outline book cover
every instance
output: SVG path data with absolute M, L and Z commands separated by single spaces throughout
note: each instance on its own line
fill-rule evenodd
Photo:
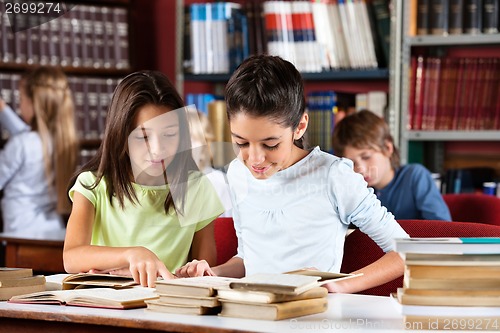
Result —
M 175 305 L 188 305 L 202 307 L 207 307 L 207 308 L 220 306 L 220 302 L 216 296 L 208 297 L 184 296 L 177 295 L 159 294 L 159 299 L 156 301 L 160 303 L 165 303 Z
M 0 301 L 4 301 L 8 300 L 12 297 L 14 297 L 18 295 L 22 295 L 37 292 L 41 292 L 45 290 L 45 283 L 41 283 L 43 284 L 23 285 L 6 287 L 0 287 Z
M 406 293 L 405 288 L 398 288 L 397 293 L 398 301 L 402 304 L 414 305 L 447 306 L 465 306 L 463 305 L 471 306 L 500 307 L 500 296 L 492 294 L 479 296 L 479 295 L 474 296 L 466 295 L 419 295 Z
M 461 238 L 451 237 L 449 238 L 418 238 L 396 239 L 395 241 L 396 251 L 404 253 L 426 253 L 449 254 L 500 254 L 500 237 L 469 237 Z
M 46 291 L 14 296 L 9 299 L 9 302 L 16 303 L 41 304 L 50 304 L 74 306 L 95 307 L 123 309 L 138 308 L 146 306 L 145 300 L 156 299 L 158 297 L 153 288 L 134 287 L 132 288 L 119 289 L 107 288 L 95 288 L 81 289 Z
M 429 30 L 432 35 L 446 35 L 448 32 L 448 25 L 449 21 L 448 17 L 449 13 L 449 0 L 430 0 L 429 5 Z
M 205 315 L 216 314 L 220 312 L 221 307 L 208 307 L 193 305 L 188 305 L 172 304 L 166 303 L 156 300 L 146 300 L 147 310 L 152 311 L 170 313 L 176 314 L 199 315 Z
M 327 298 L 318 298 L 278 303 L 264 304 L 235 302 L 226 300 L 221 300 L 222 308 L 220 316 L 229 317 L 247 318 L 251 319 L 268 320 L 280 320 L 290 318 L 303 316 L 323 312 L 327 310 L 328 303 Z
M 499 32 L 499 18 L 500 4 L 499 0 L 483 0 L 482 6 L 482 15 L 483 19 L 482 26 L 482 33 L 493 34 Z
M 240 279 L 212 276 L 203 276 L 199 277 L 182 278 L 167 280 L 160 280 L 156 282 L 156 289 L 157 293 L 162 294 L 186 296 L 207 297 L 214 296 L 216 293 L 216 288 L 228 287 L 231 282 L 239 280 Z
M 500 266 L 500 254 L 447 254 L 407 253 L 405 256 L 405 265 L 443 266 Z
M 290 295 L 296 295 L 318 286 L 343 279 L 350 278 L 358 275 L 316 271 L 314 270 L 299 270 L 295 271 L 292 271 L 281 274 L 264 273 L 251 275 L 230 283 L 229 286 L 232 289 L 273 292 L 274 293 Z
M 448 30 L 449 34 L 462 34 L 463 30 L 463 0 L 449 0 Z
M 0 267 L 0 280 L 7 279 L 19 278 L 32 276 L 33 272 L 31 268 L 18 268 L 4 267 Z
M 315 287 L 300 294 L 294 295 L 279 294 L 271 292 L 238 290 L 236 289 L 217 289 L 217 297 L 222 300 L 228 300 L 238 302 L 263 303 L 278 303 L 306 299 L 326 297 L 328 293 L 327 289 L 322 287 Z
M 126 276 L 122 276 L 106 274 L 80 273 L 76 274 L 70 274 L 62 280 L 62 289 L 65 290 L 78 288 L 91 287 L 101 287 L 118 288 L 122 288 L 132 286 L 137 284 L 132 277 Z
M 448 306 L 426 305 L 419 305 L 401 304 L 395 294 L 391 294 L 392 305 L 404 316 L 445 316 L 461 318 L 466 317 L 496 317 L 500 316 L 500 307 L 470 306 Z
M 470 266 L 430 265 L 411 265 L 406 262 L 405 273 L 411 278 L 425 278 L 446 279 L 450 280 L 457 279 L 475 279 L 480 280 L 484 279 L 500 277 L 500 266 L 476 266 L 468 265 Z
M 20 277 L 12 278 L 1 278 L 0 281 L 0 288 L 15 287 L 27 286 L 36 285 L 45 285 L 46 281 L 45 276 L 41 275 L 35 275 L 33 276 Z

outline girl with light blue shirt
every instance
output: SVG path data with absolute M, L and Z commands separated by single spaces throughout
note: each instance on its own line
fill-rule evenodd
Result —
M 388 282 L 403 274 L 404 263 L 393 247 L 393 239 L 408 237 L 406 233 L 379 201 L 360 175 L 354 172 L 350 161 L 322 152 L 317 147 L 311 150 L 304 149 L 303 137 L 308 125 L 308 115 L 305 111 L 304 91 L 300 74 L 291 63 L 275 56 L 261 55 L 247 58 L 233 74 L 226 87 L 226 102 L 233 143 L 238 147 L 238 157 L 229 166 L 227 175 L 232 199 L 234 223 L 238 240 L 238 254 L 224 264 L 212 268 L 204 261 L 192 261 L 175 272 L 180 276 L 213 275 L 240 277 L 257 273 L 280 273 L 310 266 L 324 271 L 339 272 L 343 255 L 343 247 L 348 225 L 353 223 L 372 238 L 386 253 L 382 258 L 368 266 L 353 273 L 363 273 L 362 276 L 326 285 L 330 292 L 358 292 Z
M 42 237 L 57 232 L 64 232 L 63 214 L 69 214 L 70 203 L 66 196 L 67 182 L 75 170 L 78 147 L 74 118 L 74 112 L 72 99 L 66 76 L 61 70 L 50 67 L 38 67 L 23 75 L 20 84 L 20 106 L 21 120 L 13 110 L 0 99 L 0 123 L 11 135 L 5 146 L 0 152 L 0 188 L 4 193 L 2 200 L 3 232 Z

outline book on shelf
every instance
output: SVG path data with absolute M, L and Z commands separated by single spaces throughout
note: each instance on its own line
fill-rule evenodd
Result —
M 272 303 L 268 304 L 262 303 L 247 303 L 225 300 L 221 299 L 222 309 L 219 315 L 226 317 L 233 317 L 266 320 L 279 320 L 296 317 L 319 313 L 326 311 L 328 306 L 328 302 L 326 297 L 322 297 L 320 298 L 316 298 L 277 303 Z
M 418 238 L 396 239 L 395 242 L 396 251 L 404 253 L 425 253 L 448 254 L 500 254 L 500 237 L 464 237 L 460 238 L 456 237 L 449 237 L 447 238 Z
M 217 289 L 217 297 L 221 300 L 227 300 L 237 302 L 264 303 L 278 303 L 306 299 L 326 297 L 328 293 L 327 289 L 322 287 L 315 287 L 302 293 L 295 295 L 279 294 L 271 292 L 257 291 L 252 291 L 233 289 Z
M 215 296 L 217 288 L 229 287 L 229 285 L 232 281 L 236 281 L 240 279 L 214 276 L 202 276 L 200 277 L 181 278 L 168 280 L 160 280 L 156 282 L 156 292 L 160 294 L 199 297 L 208 297 Z
M 274 293 L 292 295 L 297 295 L 303 292 L 318 286 L 329 283 L 352 278 L 359 275 L 351 274 L 324 272 L 312 270 L 304 270 L 293 271 L 282 274 L 263 273 L 247 276 L 236 281 L 230 282 L 229 287 L 232 289 L 236 289 L 273 292 Z
M 167 303 L 157 300 L 146 300 L 147 310 L 158 312 L 172 313 L 176 314 L 199 315 L 207 315 L 220 313 L 221 306 L 212 307 L 208 307 L 196 305 L 191 305 L 175 304 Z
M 50 304 L 74 306 L 125 309 L 145 307 L 146 305 L 145 300 L 156 299 L 158 297 L 153 288 L 137 287 L 132 287 L 119 289 L 107 288 L 93 288 L 79 289 L 44 291 L 21 295 L 11 297 L 8 302 L 17 303 L 40 304 Z
M 14 268 L 0 267 L 0 300 L 4 301 L 14 296 L 29 293 L 41 291 L 45 290 L 45 277 L 42 275 L 33 275 L 31 268 Z

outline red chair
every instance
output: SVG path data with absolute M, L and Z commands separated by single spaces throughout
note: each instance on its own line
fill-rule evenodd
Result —
M 237 253 L 237 239 L 233 223 L 233 219 L 230 217 L 218 217 L 214 222 L 214 232 L 216 245 L 217 255 L 217 265 L 223 264 Z
M 500 237 L 500 226 L 491 225 L 480 223 L 452 222 L 448 222 L 429 220 L 402 220 L 398 221 L 405 231 L 412 237 Z M 344 246 L 344 255 L 341 270 L 343 272 L 349 273 L 366 266 L 380 258 L 384 253 L 373 240 L 359 230 L 355 230 L 346 238 Z M 359 293 L 363 294 L 387 296 L 396 291 L 397 287 L 402 287 L 402 277 L 384 284 Z
M 481 194 L 470 194 L 444 194 L 443 198 L 449 208 L 453 221 L 468 222 L 476 222 L 496 225 L 500 226 L 500 198 L 493 196 Z

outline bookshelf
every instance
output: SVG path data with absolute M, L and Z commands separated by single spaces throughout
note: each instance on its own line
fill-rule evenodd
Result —
M 393 120 L 394 131 L 399 146 L 403 163 L 414 162 L 421 162 L 433 172 L 443 173 L 450 167 L 457 168 L 475 166 L 471 160 L 476 159 L 478 166 L 486 166 L 495 168 L 500 176 L 500 152 L 495 148 L 500 140 L 500 128 L 495 123 L 494 109 L 498 107 L 498 101 L 493 97 L 487 98 L 493 102 L 485 107 L 481 102 L 483 95 L 475 99 L 472 93 L 465 103 L 456 96 L 461 92 L 465 97 L 469 89 L 479 95 L 486 91 L 494 91 L 494 96 L 498 93 L 500 68 L 496 63 L 500 49 L 500 33 L 448 34 L 437 35 L 412 33 L 412 28 L 418 19 L 417 13 L 408 1 L 396 0 L 392 15 L 394 40 L 392 55 L 394 62 L 391 66 L 394 74 L 390 79 L 390 113 Z M 490 147 L 489 158 L 464 152 L 458 161 L 450 161 L 448 155 L 450 145 L 468 147 L 472 144 L 483 147 L 477 150 L 484 151 L 484 147 Z M 434 79 L 437 83 L 428 89 L 438 91 L 437 104 L 423 102 L 419 109 L 418 90 L 418 78 L 424 83 L 422 89 Z M 431 72 L 431 65 L 424 64 L 422 71 L 424 77 L 417 75 L 419 56 L 423 56 L 424 62 L 428 59 L 437 59 L 438 68 Z M 415 125 L 416 117 L 422 117 L 417 110 L 430 113 L 430 126 Z M 447 84 L 454 85 L 454 101 L 447 104 L 447 91 L 442 87 Z M 465 64 L 462 69 L 466 74 L 465 90 L 458 90 L 462 60 Z M 469 117 L 452 120 L 439 117 L 458 117 Z M 477 72 L 465 70 L 477 65 Z M 491 73 L 491 81 L 486 81 L 488 69 Z M 452 125 L 447 126 L 445 121 L 451 121 Z M 430 77 L 426 82 L 425 73 Z M 432 12 L 432 7 L 428 7 L 428 11 Z
M 386 92 L 389 90 L 389 69 L 385 65 L 372 68 L 346 68 L 331 70 L 323 70 L 315 72 L 302 71 L 306 93 L 312 90 L 331 90 L 349 93 L 366 92 L 372 90 L 382 90 Z M 176 0 L 176 83 L 179 91 L 183 95 L 190 93 L 214 93 L 222 96 L 225 83 L 227 82 L 231 74 L 230 73 L 204 74 L 196 74 L 185 72 L 183 64 L 184 52 L 186 37 L 185 12 L 184 7 L 200 2 L 192 0 Z M 259 3 L 263 3 L 263 0 L 250 1 L 248 2 Z M 246 6 L 246 1 L 235 1 Z M 213 3 L 211 0 L 207 3 Z
M 98 147 L 103 134 L 107 109 L 112 92 L 121 78 L 130 73 L 134 59 L 131 49 L 130 19 L 132 0 L 81 1 L 77 0 L 63 4 L 62 15 L 48 21 L 45 17 L 33 15 L 18 16 L 14 18 L 6 15 L 2 4 L 0 18 L 0 95 L 16 110 L 18 105 L 18 81 L 22 73 L 29 69 L 40 65 L 59 66 L 66 73 L 72 91 L 75 104 L 75 118 L 80 144 L 81 163 L 88 159 Z M 28 22 L 28 29 L 18 31 L 11 28 Z

